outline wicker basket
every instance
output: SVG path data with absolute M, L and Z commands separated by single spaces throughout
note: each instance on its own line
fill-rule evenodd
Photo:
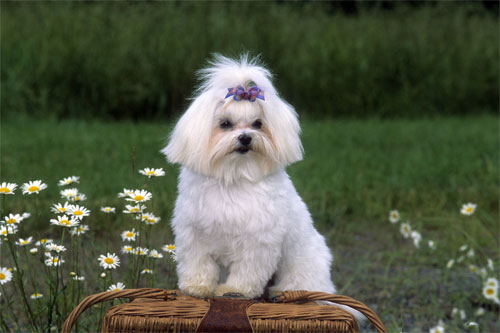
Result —
M 179 291 L 145 288 L 103 292 L 87 297 L 75 308 L 66 320 L 62 328 L 62 332 L 70 332 L 73 325 L 81 313 L 94 304 L 118 298 L 132 298 L 132 302 L 114 306 L 107 311 L 103 321 L 102 332 L 253 332 L 359 332 L 357 322 L 350 313 L 338 307 L 329 305 L 319 305 L 312 301 L 329 301 L 345 305 L 358 310 L 367 317 L 379 333 L 386 332 L 384 325 L 376 314 L 364 304 L 351 298 L 345 296 L 320 292 L 290 291 L 280 293 L 270 302 L 226 297 L 209 299 L 200 299 L 182 295 Z

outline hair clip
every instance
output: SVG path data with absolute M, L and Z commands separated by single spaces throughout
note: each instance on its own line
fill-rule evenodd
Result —
M 227 98 L 233 95 L 233 99 L 237 101 L 246 100 L 253 102 L 258 98 L 262 100 L 265 100 L 264 96 L 264 92 L 257 86 L 253 86 L 247 89 L 246 91 L 240 84 L 239 86 L 232 88 L 228 88 L 228 92 L 225 98 Z

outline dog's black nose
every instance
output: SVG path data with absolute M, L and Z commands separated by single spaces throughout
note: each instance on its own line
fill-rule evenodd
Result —
M 243 134 L 238 137 L 238 140 L 242 145 L 247 146 L 251 143 L 252 139 L 252 137 L 246 134 Z

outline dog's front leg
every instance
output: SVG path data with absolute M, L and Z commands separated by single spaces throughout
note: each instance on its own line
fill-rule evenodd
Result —
M 280 256 L 278 249 L 270 247 L 261 246 L 252 242 L 251 246 L 236 254 L 229 269 L 229 275 L 225 283 L 218 286 L 215 292 L 215 296 L 221 296 L 226 293 L 233 292 L 239 293 L 247 297 L 254 298 L 262 295 L 267 284 L 276 270 L 278 261 Z
M 183 293 L 192 296 L 203 298 L 213 296 L 215 288 L 216 288 L 219 275 L 219 267 L 213 259 L 207 252 L 200 248 L 199 243 L 197 246 L 189 247 L 189 246 L 178 248 L 178 260 L 177 271 L 179 279 L 179 287 Z

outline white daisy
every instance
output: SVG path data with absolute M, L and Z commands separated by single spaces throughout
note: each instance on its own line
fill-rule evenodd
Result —
M 148 224 L 152 225 L 157 223 L 162 219 L 159 217 L 157 217 L 151 213 L 144 213 L 146 214 L 142 214 L 141 220 L 147 224 Z
M 165 173 L 162 168 L 157 169 L 151 168 L 146 168 L 142 170 L 139 170 L 139 173 L 144 175 L 148 177 L 149 178 L 153 177 L 164 176 L 165 174 Z
M 121 237 L 123 241 L 127 240 L 128 241 L 135 241 L 137 236 L 139 235 L 139 232 L 135 232 L 135 229 L 130 230 L 132 231 L 128 230 L 127 230 L 123 232 L 122 231 Z
M 400 231 L 404 238 L 409 238 L 412 230 L 411 231 L 411 227 L 409 223 L 410 222 L 405 222 L 407 223 L 402 223 L 400 226 Z
M 114 213 L 116 212 L 116 208 L 114 207 L 101 207 L 101 209 L 100 210 L 105 213 Z
M 145 190 L 135 190 L 134 192 L 129 194 L 126 198 L 127 201 L 132 201 L 136 203 L 139 203 L 147 201 L 151 199 L 152 198 L 152 194 L 149 192 Z
M 163 258 L 163 255 L 159 252 L 156 250 L 154 249 L 150 251 L 149 256 L 150 257 L 157 259 L 159 259 Z
M 468 249 L 468 245 L 466 244 L 462 245 L 459 249 L 459 251 L 463 252 L 467 250 Z
M 429 240 L 428 243 L 428 245 L 431 250 L 435 250 L 436 248 L 435 242 L 433 240 Z
M 45 261 L 45 265 L 47 266 L 51 266 L 55 267 L 60 266 L 62 263 L 66 262 L 61 258 L 56 256 L 57 257 L 54 257 L 49 253 L 44 254 L 48 257 Z
M 467 257 L 471 258 L 475 256 L 475 252 L 474 249 L 471 248 L 467 253 Z
M 20 240 L 16 241 L 16 245 L 23 246 L 24 246 L 28 245 L 32 243 L 33 237 L 32 238 L 31 236 L 26 239 L 19 238 L 19 239 Z
M 485 314 L 486 312 L 486 310 L 484 308 L 480 307 L 475 311 L 475 316 L 481 316 Z
M 153 270 L 146 268 L 142 270 L 140 274 L 152 274 L 153 272 Z
M 446 267 L 446 268 L 450 269 L 454 265 L 455 261 L 454 259 L 451 259 L 447 262 Z
M 115 254 L 107 253 L 107 255 L 100 255 L 98 259 L 99 263 L 99 265 L 106 269 L 114 269 L 119 266 L 120 266 L 120 260 Z
M 34 181 L 29 181 L 28 183 L 24 183 L 22 187 L 23 192 L 23 196 L 25 194 L 32 194 L 36 193 L 37 194 L 42 190 L 48 187 L 47 186 L 47 185 L 43 183 L 42 182 L 41 180 L 38 180 Z
M 63 245 L 59 245 L 52 243 L 45 245 L 46 250 L 50 251 L 54 251 L 58 253 L 66 251 L 66 249 Z
M 74 202 L 78 202 L 83 201 L 87 199 L 86 195 L 82 193 L 78 193 L 73 199 Z
M 146 207 L 143 205 L 137 205 L 133 206 L 131 205 L 127 205 L 125 206 L 126 210 L 122 211 L 125 213 L 134 214 L 138 214 L 142 212 Z
M 476 322 L 472 321 L 469 322 L 464 325 L 467 328 L 478 328 L 479 326 L 480 325 Z
M 486 279 L 487 275 L 487 271 L 486 268 L 482 267 L 484 268 L 480 268 L 478 272 L 478 275 L 480 275 L 482 279 Z
M 12 280 L 12 273 L 9 269 L 4 267 L 0 267 L 0 284 L 2 285 Z
M 9 214 L 9 215 L 4 217 L 5 222 L 7 225 L 18 224 L 23 220 L 23 217 L 19 214 Z
M 53 243 L 53 240 L 52 239 L 48 239 L 42 238 L 44 239 L 41 239 L 35 243 L 35 245 L 40 246 L 46 246 L 48 244 Z
M 491 287 L 495 289 L 498 289 L 499 285 L 499 283 L 497 279 L 493 277 L 491 277 L 486 280 L 485 285 Z
M 465 258 L 464 256 L 461 256 L 457 258 L 456 262 L 459 263 L 463 262 Z
M 0 236 L 6 237 L 9 235 L 11 235 L 17 233 L 18 229 L 17 225 L 12 225 L 6 226 L 2 225 L 1 227 L 0 225 Z
M 118 197 L 120 198 L 127 197 L 135 192 L 134 191 L 134 190 L 127 189 L 123 189 L 122 192 L 118 193 Z
M 175 245 L 171 244 L 167 244 L 162 247 L 162 249 L 164 252 L 171 253 L 175 252 L 176 248 Z
M 78 196 L 78 189 L 74 188 L 69 188 L 71 189 L 66 189 L 61 191 L 60 193 L 61 197 L 71 201 L 75 201 L 75 197 Z
M 28 219 L 27 218 L 31 217 L 31 214 L 27 212 L 25 212 L 22 214 L 22 218 L 24 219 Z
M 414 244 L 416 248 L 419 248 L 419 246 L 421 239 L 422 238 L 420 233 L 416 231 L 412 231 L 411 233 L 411 237 L 413 240 Z
M 146 256 L 148 254 L 149 250 L 146 248 L 138 247 L 134 249 L 134 254 L 139 255 Z
M 442 326 L 444 325 L 438 325 L 434 327 L 432 327 L 429 331 L 429 333 L 444 333 L 445 331 L 444 327 Z
M 116 284 L 112 284 L 108 289 L 108 291 L 117 291 L 125 289 L 125 285 L 121 282 L 117 282 Z
M 62 178 L 64 179 L 60 180 L 58 185 L 61 186 L 66 186 L 75 183 L 79 183 L 79 177 L 75 176 L 69 176 L 71 177 Z
M 0 185 L 0 194 L 11 195 L 13 195 L 17 187 L 17 184 L 13 183 L 9 183 L 3 182 Z
M 479 272 L 478 271 L 478 267 L 476 265 L 470 264 L 469 267 L 470 272 L 475 273 Z
M 80 276 L 76 275 L 71 278 L 74 280 L 80 282 L 85 280 L 85 277 L 84 276 Z
M 473 203 L 466 203 L 468 204 L 463 204 L 463 205 L 460 211 L 461 214 L 469 216 L 473 214 L 475 211 L 477 207 L 477 205 Z
M 495 303 L 500 304 L 500 302 L 498 296 L 498 288 L 496 288 L 489 286 L 486 284 L 483 288 L 483 292 L 482 290 L 483 295 L 486 299 L 493 300 Z
M 43 297 L 43 294 L 41 294 L 37 292 L 34 293 L 30 295 L 31 299 L 38 299 Z
M 126 254 L 135 252 L 133 247 L 129 245 L 126 245 L 122 247 L 121 252 Z
M 69 208 L 69 213 L 80 220 L 82 220 L 84 216 L 85 217 L 90 215 L 90 210 L 82 206 L 76 205 L 71 205 Z
M 84 224 L 80 225 L 71 229 L 70 232 L 71 235 L 76 236 L 74 235 L 79 236 L 86 233 L 89 229 L 90 228 L 86 225 L 82 225 Z
M 61 216 L 57 216 L 57 219 L 51 219 L 50 222 L 52 224 L 64 227 L 73 227 L 78 226 L 79 222 L 75 217 L 71 216 L 72 217 L 68 217 L 65 215 Z
M 107 277 L 106 276 L 106 273 L 104 272 L 102 273 L 101 273 L 100 277 L 103 278 Z
M 69 209 L 71 205 L 67 202 L 66 202 L 63 204 L 59 203 L 55 204 L 51 207 L 51 211 L 57 214 L 61 214 L 66 213 Z
M 494 268 L 493 260 L 489 258 L 487 260 L 487 265 L 488 269 L 492 270 L 493 272 Z
M 38 253 L 38 248 L 32 248 L 28 251 L 32 254 L 34 254 Z
M 389 214 L 389 221 L 394 224 L 400 221 L 400 215 L 398 211 L 396 210 L 391 210 Z

